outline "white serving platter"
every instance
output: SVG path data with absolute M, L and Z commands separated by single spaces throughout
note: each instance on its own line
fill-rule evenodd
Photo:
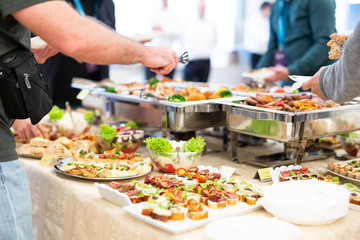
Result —
M 173 234 L 177 234 L 198 228 L 203 226 L 212 221 L 225 217 L 236 215 L 241 215 L 261 208 L 260 204 L 250 205 L 240 201 L 237 205 L 230 205 L 223 209 L 209 209 L 208 218 L 202 219 L 197 221 L 193 220 L 188 217 L 184 220 L 178 221 L 173 221 L 169 220 L 168 222 L 164 222 L 155 220 L 148 216 L 141 215 L 143 204 L 144 203 L 134 204 L 124 207 L 124 210 L 128 212 L 131 215 L 141 220 L 158 228 Z

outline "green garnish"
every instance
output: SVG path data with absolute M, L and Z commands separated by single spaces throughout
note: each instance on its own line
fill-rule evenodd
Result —
M 125 126 L 126 127 L 131 127 L 133 129 L 137 129 L 138 128 L 138 124 L 134 121 L 130 121 L 126 123 Z
M 84 115 L 84 120 L 88 122 L 89 123 L 93 122 L 93 121 L 95 117 L 95 112 L 93 111 L 87 111 Z
M 50 120 L 58 120 L 62 118 L 65 112 L 64 110 L 59 108 L 58 106 L 54 105 L 51 110 L 48 114 Z
M 149 137 L 145 140 L 146 146 L 147 148 L 153 151 L 167 153 L 171 153 L 175 152 L 172 146 L 167 138 L 163 138 L 159 137 L 160 138 L 153 137 Z
M 106 87 L 105 91 L 108 92 L 113 93 L 117 93 L 117 92 L 114 87 Z
M 183 151 L 186 152 L 202 152 L 206 144 L 203 138 L 201 137 L 195 137 L 197 138 L 192 137 L 192 138 L 188 140 L 188 141 L 184 143 L 183 147 Z
M 232 97 L 232 92 L 229 90 L 223 90 L 225 91 L 221 91 L 219 95 L 220 95 L 221 98 L 228 98 Z
M 98 132 L 98 133 L 103 140 L 107 146 L 111 146 L 111 144 L 113 140 L 117 134 L 117 133 L 116 129 L 115 129 L 108 124 L 101 124 L 100 129 Z
M 170 96 L 168 99 L 168 101 L 175 102 L 186 102 L 186 98 L 183 96 L 179 94 L 177 94 Z
M 149 80 L 149 84 L 151 88 L 156 84 L 160 82 L 160 81 L 153 77 L 154 78 L 150 78 Z

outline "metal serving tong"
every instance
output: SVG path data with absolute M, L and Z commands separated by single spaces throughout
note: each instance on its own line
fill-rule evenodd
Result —
M 187 65 L 189 61 L 189 55 L 187 51 L 185 51 L 179 58 L 179 62 L 185 65 Z
M 140 97 L 141 98 L 146 99 L 150 98 L 156 100 L 166 100 L 169 98 L 165 97 L 159 96 L 152 93 L 148 91 L 144 90 L 142 92 L 141 90 Z
M 303 83 L 304 83 L 313 77 L 311 76 L 305 76 L 293 75 L 289 75 L 289 78 L 294 81 L 296 82 L 292 85 L 292 91 L 296 90 L 297 89 L 302 87 Z

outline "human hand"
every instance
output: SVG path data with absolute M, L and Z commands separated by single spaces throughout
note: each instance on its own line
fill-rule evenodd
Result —
M 177 65 L 179 61 L 178 57 L 175 51 L 172 50 L 168 48 L 162 47 L 145 47 L 145 54 L 143 59 L 141 62 L 143 65 L 150 68 L 150 70 L 158 74 L 163 75 L 167 74 L 173 70 Z
M 319 86 L 319 76 L 321 72 L 325 67 L 321 67 L 315 75 L 310 79 L 304 83 L 303 84 L 302 86 L 303 90 L 307 90 L 311 88 L 312 93 L 316 94 L 319 97 L 325 100 L 329 99 L 325 97 L 322 93 Z
M 37 62 L 41 64 L 45 62 L 48 58 L 53 56 L 59 52 L 59 51 L 47 44 L 43 47 L 39 48 L 31 48 L 31 50 L 34 54 L 34 56 Z
M 29 118 L 27 119 L 21 120 L 19 119 L 15 120 L 13 125 L 12 126 L 17 134 L 21 140 L 25 142 L 29 142 L 32 138 L 38 137 L 42 137 L 48 139 L 49 135 L 48 131 L 45 127 L 40 124 L 32 125 L 30 120 Z
M 271 76 L 264 79 L 265 82 L 273 82 L 281 80 L 288 79 L 289 72 L 287 68 L 282 66 L 277 66 L 275 67 L 271 67 L 267 68 L 268 70 L 273 71 L 274 75 Z

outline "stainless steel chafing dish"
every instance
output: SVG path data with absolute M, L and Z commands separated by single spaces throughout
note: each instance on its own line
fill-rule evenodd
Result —
M 241 133 L 274 140 L 284 142 L 286 146 L 294 146 L 299 150 L 291 156 L 287 156 L 288 159 L 292 158 L 296 158 L 298 165 L 302 159 L 308 139 L 316 139 L 320 137 L 339 134 L 360 129 L 360 105 L 355 102 L 351 102 L 339 107 L 322 109 L 318 110 L 299 112 L 288 112 L 269 109 L 235 103 L 229 101 L 224 104 L 224 111 L 226 111 L 226 124 L 229 130 L 233 132 L 232 137 L 232 144 L 233 160 L 237 161 L 236 151 L 237 133 Z

